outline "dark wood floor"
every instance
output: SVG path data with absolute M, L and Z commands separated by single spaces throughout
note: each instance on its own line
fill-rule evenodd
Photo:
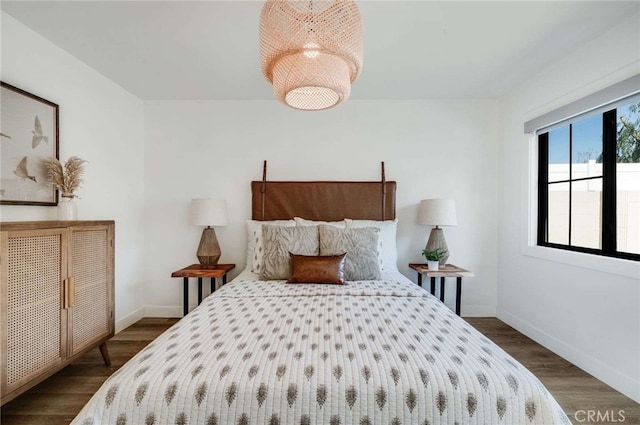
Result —
M 1 425 L 26 424 L 66 425 L 71 421 L 107 377 L 120 367 L 130 358 L 176 321 L 175 319 L 154 319 L 148 318 L 140 321 L 116 335 L 108 344 L 112 362 L 112 367 L 105 367 L 98 350 L 96 349 L 29 391 L 2 407 Z M 468 318 L 471 324 L 528 368 L 542 381 L 564 409 L 575 424 L 585 423 L 612 424 L 618 425 L 622 422 L 618 412 L 624 409 L 625 424 L 640 424 L 640 405 L 531 340 L 495 318 Z M 611 422 L 580 422 L 574 418 L 575 411 L 599 410 L 603 416 L 607 411 Z M 584 419 L 580 414 L 577 419 Z
M 178 320 L 168 319 L 146 318 L 120 332 L 107 343 L 112 363 L 110 367 L 106 367 L 97 348 L 46 380 L 5 405 L 1 409 L 0 425 L 24 425 L 28 424 L 39 425 L 68 425 L 107 378 L 138 352 Z
M 574 424 L 596 424 L 600 425 L 611 424 L 640 424 L 640 405 L 542 346 L 538 344 L 496 318 L 465 318 L 468 322 L 520 362 L 538 377 L 562 407 Z M 586 413 L 590 410 L 601 412 L 601 417 L 608 413 L 610 421 L 586 421 Z M 624 423 L 618 414 L 619 410 L 624 410 Z M 576 420 L 575 412 L 579 413 Z

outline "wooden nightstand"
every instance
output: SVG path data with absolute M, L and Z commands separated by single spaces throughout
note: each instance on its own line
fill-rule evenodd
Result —
M 460 315 L 460 310 L 462 283 L 462 277 L 474 277 L 473 273 L 467 270 L 448 263 L 444 266 L 440 266 L 439 270 L 435 271 L 429 270 L 426 264 L 416 263 L 412 263 L 408 266 L 418 272 L 418 285 L 422 287 L 422 277 L 424 276 L 431 279 L 430 294 L 435 295 L 436 278 L 440 276 L 440 300 L 444 303 L 445 291 L 445 279 L 448 277 L 455 277 L 457 282 L 456 289 L 456 304 L 455 311 L 457 315 Z
M 235 264 L 219 264 L 214 267 L 216 268 L 206 268 L 198 264 L 193 264 L 189 266 L 172 273 L 171 277 L 183 277 L 183 315 L 188 314 L 188 302 L 189 298 L 188 293 L 188 281 L 190 277 L 194 277 L 198 278 L 198 306 L 202 300 L 202 288 L 203 278 L 210 277 L 211 293 L 215 292 L 216 278 L 222 278 L 222 285 L 227 284 L 227 273 L 231 270 L 235 268 Z

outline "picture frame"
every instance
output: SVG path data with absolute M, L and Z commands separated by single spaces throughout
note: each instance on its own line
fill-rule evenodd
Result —
M 49 180 L 43 162 L 44 158 L 53 157 L 59 160 L 59 106 L 54 103 L 4 82 L 0 83 L 0 205 L 29 205 L 56 206 L 58 202 L 58 192 Z

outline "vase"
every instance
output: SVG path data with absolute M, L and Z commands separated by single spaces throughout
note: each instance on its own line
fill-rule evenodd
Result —
M 77 205 L 74 197 L 61 196 L 58 204 L 57 209 L 58 220 L 77 220 Z
M 439 261 L 433 261 L 429 260 L 427 261 L 428 269 L 431 271 L 438 271 L 439 269 Z

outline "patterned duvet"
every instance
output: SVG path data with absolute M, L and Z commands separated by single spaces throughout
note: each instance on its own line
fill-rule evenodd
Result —
M 571 424 L 557 402 L 530 372 L 425 291 L 398 273 L 384 275 L 383 280 L 351 282 L 345 285 L 286 284 L 282 281 L 257 282 L 255 275 L 245 271 L 232 282 L 217 292 L 139 353 L 107 380 L 72 423 L 77 424 L 331 424 L 421 424 Z

